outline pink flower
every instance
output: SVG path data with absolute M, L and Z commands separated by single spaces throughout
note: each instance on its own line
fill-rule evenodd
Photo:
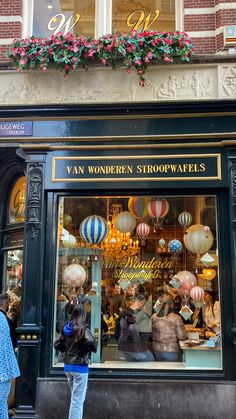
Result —
M 20 59 L 19 62 L 20 65 L 24 65 L 27 64 L 27 60 L 23 59 Z
M 70 68 L 71 67 L 67 64 L 66 63 L 65 67 L 64 67 L 66 72 L 69 72 Z
M 76 52 L 74 53 L 78 52 L 79 49 L 78 49 L 77 45 L 74 45 L 73 48 L 73 52 Z
M 106 60 L 103 58 L 102 57 L 100 61 L 104 64 L 102 65 L 106 65 Z
M 91 49 L 90 49 L 87 54 L 87 57 L 93 57 L 94 53 L 95 55 L 95 50 Z
M 172 59 L 168 57 L 164 57 L 164 61 L 167 62 L 172 62 Z
M 138 65 L 142 65 L 142 61 L 143 60 L 139 59 L 135 61 L 135 64 Z

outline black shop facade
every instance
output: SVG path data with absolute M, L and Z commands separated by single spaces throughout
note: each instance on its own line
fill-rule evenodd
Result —
M 216 103 L 122 105 L 60 106 L 8 108 L 3 111 L 1 122 L 1 188 L 4 199 L 1 203 L 1 230 L 2 292 L 8 292 L 11 301 L 9 314 L 15 322 L 18 338 L 17 355 L 21 371 L 15 393 L 16 418 L 49 418 L 66 417 L 69 403 L 69 391 L 63 370 L 63 354 L 54 350 L 53 343 L 70 314 L 71 308 L 82 295 L 86 306 L 87 320 L 96 338 L 98 349 L 91 359 L 89 383 L 84 418 L 127 418 L 182 417 L 221 417 L 224 411 L 232 415 L 235 409 L 235 356 L 234 352 L 235 320 L 235 173 L 236 163 L 235 140 L 235 104 L 229 101 Z M 131 306 L 140 287 L 147 295 L 145 306 L 137 313 L 137 325 L 144 349 L 153 354 L 152 358 L 129 359 L 118 347 L 117 320 L 124 309 Z M 160 360 L 155 357 L 156 324 L 164 297 L 168 305 L 181 321 L 185 336 L 178 339 L 179 352 L 176 360 Z M 213 322 L 207 321 L 206 295 L 211 297 Z M 167 338 L 165 351 L 170 352 Z

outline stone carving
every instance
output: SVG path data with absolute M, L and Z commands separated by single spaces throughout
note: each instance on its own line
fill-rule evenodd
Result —
M 26 221 L 26 226 L 27 236 L 34 240 L 37 236 L 42 223 L 42 213 L 41 208 L 42 202 L 42 191 L 43 185 L 42 187 L 43 177 L 43 165 L 38 163 L 30 163 L 28 171 L 29 184 L 28 191 L 28 199 Z
M 93 68 L 86 72 L 82 70 L 71 72 L 66 79 L 58 70 L 48 70 L 46 74 L 38 72 L 26 73 L 2 72 L 0 80 L 0 98 L 2 105 L 16 105 L 68 103 L 96 103 L 129 102 L 190 100 L 219 99 L 219 77 L 223 74 L 220 65 L 215 64 L 211 66 L 197 65 L 186 65 L 150 66 L 145 75 L 145 88 L 139 86 L 139 80 L 135 70 L 131 70 L 131 75 L 122 67 L 115 70 L 105 67 Z M 228 95 L 236 95 L 236 67 L 232 67 L 230 71 L 224 70 L 225 83 L 227 83 Z
M 231 98 L 235 98 L 236 96 L 236 66 L 229 66 L 227 67 L 223 67 L 223 96 Z

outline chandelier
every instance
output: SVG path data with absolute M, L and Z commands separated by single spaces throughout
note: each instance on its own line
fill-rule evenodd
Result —
M 116 259 L 121 259 L 125 256 L 134 256 L 138 253 L 140 249 L 139 240 L 131 238 L 131 232 L 122 233 L 115 228 L 115 220 L 117 216 L 122 210 L 122 206 L 119 204 L 111 204 L 111 212 L 108 218 L 108 224 L 109 232 L 107 237 L 101 245 L 101 249 L 103 252 L 105 257 L 112 260 Z

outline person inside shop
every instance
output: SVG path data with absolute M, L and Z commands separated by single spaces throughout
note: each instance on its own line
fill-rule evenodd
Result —
M 68 419 L 83 419 L 83 406 L 86 395 L 88 376 L 88 367 L 91 352 L 96 352 L 96 343 L 89 327 L 85 322 L 86 317 L 85 304 L 78 301 L 78 305 L 75 305 L 71 316 L 69 320 L 64 327 L 63 331 L 65 339 L 64 369 L 71 392 L 71 399 Z
M 174 312 L 175 309 L 174 304 L 173 297 L 165 291 L 162 292 L 164 293 L 160 293 L 154 306 L 154 310 L 156 311 L 152 316 L 152 342 L 154 354 L 157 361 L 172 362 L 177 362 L 181 361 L 181 351 L 179 341 L 186 339 L 186 333 L 183 321 L 180 315 Z
M 0 415 L 1 419 L 8 419 L 8 399 L 10 392 L 12 379 L 18 377 L 20 373 L 16 357 L 14 351 L 11 339 L 9 325 L 5 314 L 1 310 L 0 312 L 0 367 Z
M 119 284 L 117 282 L 114 286 L 112 295 L 110 296 L 109 303 L 109 308 L 110 316 L 119 316 L 120 312 L 125 308 L 125 300 L 121 292 L 121 288 Z
M 203 322 L 207 329 L 212 332 L 216 334 L 220 334 L 220 302 L 214 298 L 214 293 L 209 291 L 205 291 L 204 296 L 204 304 L 202 308 L 202 312 Z
M 151 351 L 145 347 L 145 345 L 142 341 L 141 333 L 140 333 L 137 322 L 137 317 L 141 315 L 142 310 L 146 303 L 148 299 L 148 295 L 142 286 L 137 292 L 131 305 L 121 312 L 119 319 L 120 329 L 118 341 L 118 349 L 121 353 L 121 357 L 128 361 L 149 362 L 154 361 L 154 357 Z M 118 335 L 117 331 L 116 337 Z
M 0 294 L 0 312 L 2 312 L 5 316 L 8 323 L 11 338 L 13 347 L 15 350 L 17 341 L 16 337 L 15 326 L 12 320 L 9 318 L 8 313 L 9 309 L 10 299 L 8 294 Z

